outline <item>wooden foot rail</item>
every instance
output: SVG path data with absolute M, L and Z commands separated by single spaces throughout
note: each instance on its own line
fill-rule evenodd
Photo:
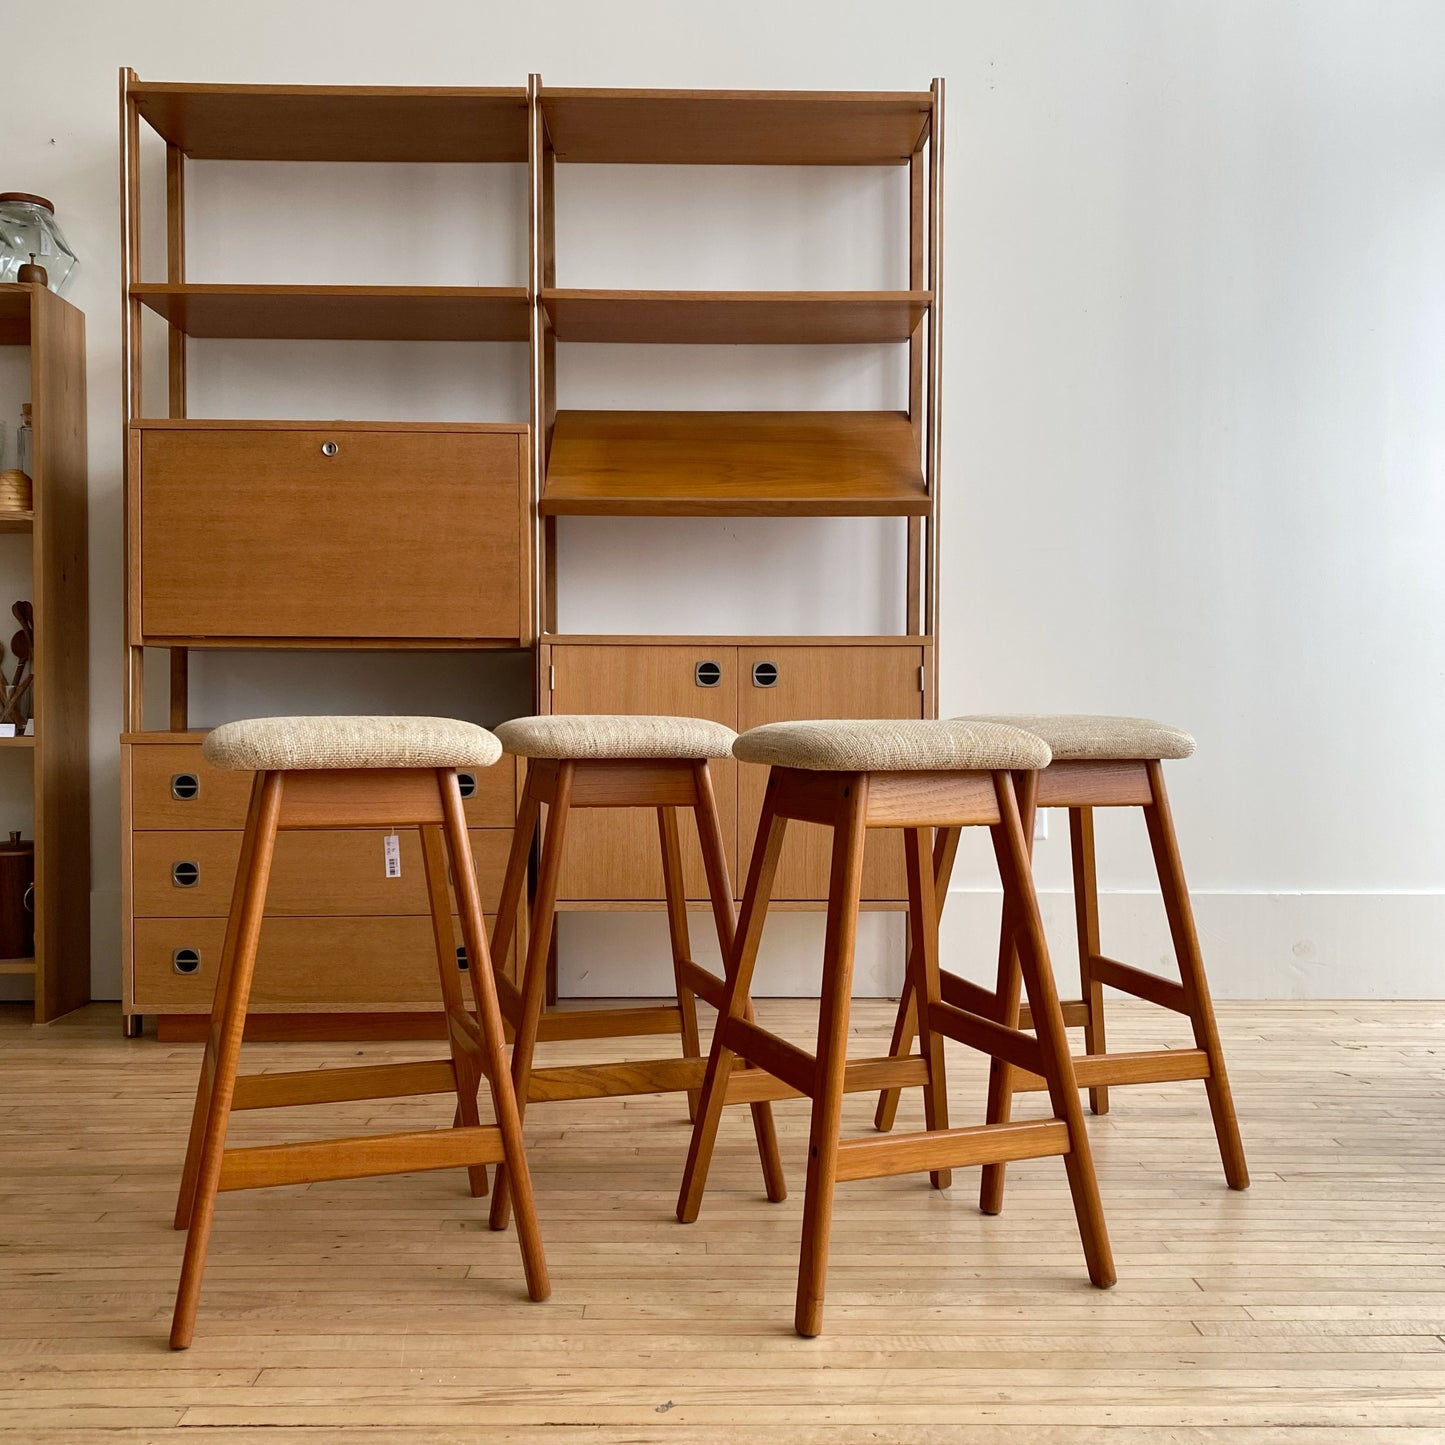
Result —
M 836 1179 L 843 1181 L 1061 1155 L 1069 1150 L 1068 1128 L 1061 1119 L 1035 1122 L 981 1125 L 940 1131 L 866 1136 L 839 1141 Z
M 1075 1074 L 1079 1087 L 1112 1086 L 1208 1079 L 1210 1067 L 1207 1055 L 1199 1049 L 1181 1048 L 1131 1052 L 1119 1052 L 1102 1055 L 1075 1055 L 1073 1061 Z M 1035 1073 L 1022 1072 L 1013 1077 L 1012 1086 L 1018 1092 L 1037 1091 L 1047 1087 L 1044 1080 Z
M 456 1092 L 457 1085 L 455 1064 L 446 1060 L 238 1076 L 231 1106 L 234 1111 Z

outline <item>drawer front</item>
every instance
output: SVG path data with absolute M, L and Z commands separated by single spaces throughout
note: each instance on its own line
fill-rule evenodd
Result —
M 249 1008 L 250 1013 L 320 1012 L 375 1012 L 441 1009 L 441 999 L 430 919 L 420 917 L 329 918 L 273 918 L 263 924 Z M 134 1009 L 144 1013 L 210 1013 L 225 931 L 224 918 L 208 919 L 141 919 L 134 926 Z M 193 972 L 177 972 L 175 950 L 192 950 L 198 957 Z M 470 987 L 464 983 L 463 996 L 470 999 Z
M 402 871 L 397 879 L 384 876 L 383 830 L 310 831 L 279 834 L 265 903 L 268 916 L 361 915 L 427 915 L 429 908 L 419 834 L 414 828 L 398 830 Z M 229 910 L 241 843 L 240 832 L 212 830 L 181 832 L 136 832 L 132 840 L 133 910 L 137 918 L 224 916 Z M 470 837 L 484 908 L 497 902 L 511 840 L 510 829 L 471 830 Z
M 238 830 L 243 829 L 254 775 L 214 767 L 205 762 L 198 743 L 132 744 L 122 750 L 130 757 L 132 798 L 131 827 L 140 830 Z M 463 772 L 460 776 L 464 795 L 470 786 L 471 794 L 463 799 L 469 826 L 510 828 L 515 818 L 515 762 L 506 756 L 491 768 Z
M 515 433 L 350 430 L 345 425 L 308 430 L 140 428 L 140 627 L 146 638 L 516 639 L 522 631 L 522 437 Z

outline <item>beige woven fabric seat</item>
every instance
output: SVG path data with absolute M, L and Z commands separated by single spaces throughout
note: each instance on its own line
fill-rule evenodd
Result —
M 705 759 L 730 757 L 736 733 L 722 724 L 704 719 L 674 716 L 561 714 L 518 718 L 497 726 L 496 735 L 507 753 L 523 757 L 558 760 Z
M 1190 734 L 1171 725 L 1144 718 L 1103 715 L 1028 715 L 969 715 L 960 721 L 1000 723 L 1030 731 L 1047 743 L 1055 761 L 1094 760 L 1174 760 L 1189 758 L 1195 752 L 1195 740 Z
M 739 737 L 732 751 L 741 761 L 816 771 L 903 771 L 1041 769 L 1050 764 L 1050 749 L 1038 737 L 1019 728 L 981 721 L 885 720 L 828 720 L 772 723 L 747 731 Z
M 205 759 L 220 768 L 253 771 L 348 769 L 467 768 L 489 767 L 497 762 L 502 751 L 499 741 L 483 727 L 464 721 L 432 717 L 364 716 L 295 716 L 242 720 L 222 725 L 211 732 L 202 746 Z

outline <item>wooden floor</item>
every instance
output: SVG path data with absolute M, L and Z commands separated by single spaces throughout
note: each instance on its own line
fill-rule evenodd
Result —
M 1088 1286 L 1057 1160 L 1014 1165 L 1005 1215 L 980 1217 L 973 1170 L 940 1196 L 920 1176 L 840 1187 L 824 1337 L 802 1342 L 791 1330 L 807 1105 L 777 1106 L 793 1198 L 779 1207 L 764 1202 L 745 1112 L 728 1114 L 701 1221 L 679 1226 L 672 1209 L 689 1133 L 678 1098 L 537 1107 L 526 1127 L 555 1294 L 545 1305 L 526 1301 L 514 1234 L 492 1235 L 456 1171 L 222 1197 L 194 1348 L 176 1356 L 165 1345 L 183 1238 L 168 1227 L 199 1049 L 120 1039 L 117 1009 L 97 1005 L 45 1031 L 0 1010 L 0 1439 L 28 1441 L 362 1441 L 815 1442 L 1120 1442 L 1445 1441 L 1445 1004 L 1249 1004 L 1220 1009 L 1255 1186 L 1244 1196 L 1223 1188 L 1200 1085 L 1115 1091 L 1115 1111 L 1092 1124 L 1120 1283 L 1107 1293 Z M 450 1107 L 434 1099 L 239 1116 L 233 1137 L 245 1140 L 450 1122 Z M 256 1045 L 251 1068 L 427 1055 L 413 1045 Z M 1179 1037 L 1156 1012 L 1125 1003 L 1115 1011 L 1111 1044 L 1139 1048 Z M 982 1069 L 960 1051 L 951 1059 L 954 1123 L 978 1118 Z M 854 1013 L 859 1052 L 882 1052 L 892 1007 L 870 1001 Z M 814 1017 L 808 1004 L 762 1003 L 761 1020 L 807 1042 Z M 844 1128 L 869 1128 L 871 1099 L 851 1099 Z M 542 1046 L 549 1059 L 585 1058 L 588 1045 Z M 917 1127 L 916 1091 L 899 1122 Z

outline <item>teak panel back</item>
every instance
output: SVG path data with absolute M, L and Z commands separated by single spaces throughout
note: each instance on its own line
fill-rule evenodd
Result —
M 132 808 L 128 826 L 137 830 L 187 830 L 210 829 L 239 830 L 244 826 L 253 774 L 213 767 L 204 760 L 199 741 L 128 745 L 121 750 L 130 761 Z M 473 778 L 474 794 L 463 800 L 469 826 L 510 828 L 515 817 L 516 771 L 514 760 L 505 757 L 493 767 L 465 771 L 463 775 Z M 192 796 L 177 796 L 177 782 L 190 776 L 197 786 Z
M 739 732 L 771 722 L 824 718 L 923 718 L 924 696 L 919 683 L 924 651 L 918 647 L 817 647 L 739 648 Z M 772 891 L 777 899 L 826 899 L 833 833 L 815 824 L 791 822 Z M 901 899 L 907 896 L 901 832 L 870 832 L 866 846 L 862 897 L 873 900 Z M 757 827 L 769 769 L 748 763 L 738 767 L 738 815 L 740 848 L 745 872 Z M 752 685 L 754 664 L 771 661 L 777 668 L 777 682 L 768 688 Z
M 146 638 L 514 639 L 522 634 L 521 528 L 524 437 L 512 432 L 350 429 L 342 423 L 310 430 L 140 427 L 140 629 Z
M 383 845 L 385 830 L 284 832 L 278 836 L 266 903 L 268 916 L 363 915 L 427 915 L 429 909 L 419 836 L 415 828 L 399 829 L 400 877 L 386 878 Z M 132 842 L 133 908 L 136 917 L 217 917 L 228 913 L 242 838 L 236 831 L 137 832 Z M 500 894 L 511 835 L 506 829 L 472 829 L 470 838 L 483 904 L 493 907 Z
M 417 916 L 267 918 L 262 928 L 250 1004 L 251 1012 L 378 1012 L 440 1008 L 435 949 L 430 918 Z M 134 1007 L 137 1013 L 209 1013 L 227 924 L 224 918 L 137 919 L 134 926 Z M 200 966 L 193 974 L 177 973 L 172 957 L 176 949 L 194 949 L 200 953 Z
M 734 726 L 737 703 L 736 650 L 730 647 L 557 646 L 551 650 L 553 713 L 604 713 L 694 716 Z M 580 810 L 569 819 L 560 897 L 570 900 L 661 899 L 663 890 L 658 827 L 654 811 Z M 736 867 L 736 764 L 728 758 L 712 762 L 713 782 L 730 866 Z M 687 816 L 680 827 L 688 897 L 706 899 L 708 893 L 695 826 Z M 717 662 L 722 676 L 717 687 L 700 687 L 695 678 L 698 663 Z

